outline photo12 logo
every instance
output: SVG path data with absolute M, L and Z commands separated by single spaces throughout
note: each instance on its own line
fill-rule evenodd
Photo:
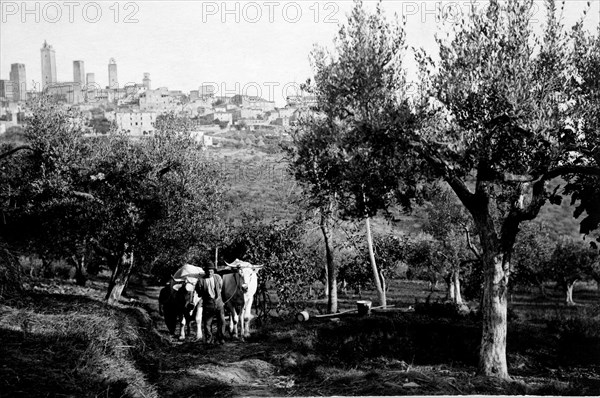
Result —
M 459 24 L 466 19 L 475 11 L 485 13 L 490 4 L 488 1 L 468 0 L 458 1 L 444 0 L 442 1 L 405 1 L 401 2 L 401 13 L 403 20 L 407 21 L 412 20 L 416 20 L 421 23 L 440 22 L 455 24 Z M 537 23 L 540 21 L 534 17 L 544 8 L 543 0 L 534 0 L 532 4 L 530 23 Z M 504 2 L 500 1 L 501 7 Z
M 253 23 L 266 22 L 273 23 L 278 22 L 297 23 L 305 20 L 309 20 L 315 23 L 330 23 L 337 24 L 340 22 L 338 18 L 340 8 L 337 2 L 331 2 L 317 1 L 313 2 L 305 1 L 301 1 L 297 2 L 293 1 L 284 2 L 272 1 L 258 2 L 252 1 L 245 2 L 233 1 L 204 1 L 202 4 L 201 19 L 203 23 L 218 21 L 222 23 L 242 23 L 240 22 Z
M 137 18 L 140 10 L 139 3 L 130 1 L 124 2 L 82 2 L 76 1 L 54 2 L 30 2 L 2 1 L 0 4 L 0 20 L 4 23 L 52 23 L 67 22 L 72 23 L 81 22 L 94 23 L 103 22 L 126 23 L 138 23 L 139 19 Z

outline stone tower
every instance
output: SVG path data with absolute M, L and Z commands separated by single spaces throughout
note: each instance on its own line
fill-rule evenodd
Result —
M 9 78 L 13 85 L 14 90 L 13 97 L 15 101 L 26 101 L 27 99 L 26 79 L 25 66 L 24 64 L 16 63 L 11 65 L 11 69 Z
M 112 58 L 109 60 L 108 69 L 108 83 L 109 81 L 108 88 L 111 89 L 117 89 L 118 87 L 117 69 L 117 65 L 115 60 L 116 59 Z
M 86 82 L 84 66 L 84 61 L 78 60 L 74 61 L 73 62 L 73 80 L 75 83 L 79 83 L 83 86 Z
M 86 84 L 89 85 L 94 85 L 95 83 L 95 74 L 93 73 L 87 73 L 86 76 Z
M 41 60 L 42 82 L 42 90 L 49 85 L 57 82 L 57 77 L 55 56 L 55 52 L 52 46 L 48 45 L 45 40 L 43 46 L 41 49 Z
M 144 73 L 143 84 L 144 87 L 148 90 L 152 89 L 151 88 L 151 83 L 150 74 L 148 73 Z

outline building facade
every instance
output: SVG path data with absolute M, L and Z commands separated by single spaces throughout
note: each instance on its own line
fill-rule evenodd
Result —
M 263 112 L 271 111 L 275 109 L 275 101 L 268 101 L 262 98 L 243 95 L 238 95 L 231 97 L 231 103 L 243 108 L 251 109 L 255 109 L 259 110 Z
M 84 92 L 82 89 L 82 84 L 77 82 L 62 82 L 58 83 L 54 83 L 50 84 L 45 87 L 43 92 L 50 97 L 57 103 L 78 104 L 84 101 L 86 97 Z
M 224 123 L 225 122 L 229 123 L 231 125 L 233 122 L 233 117 L 232 113 L 226 112 L 215 112 L 204 116 L 207 121 Z
M 86 85 L 92 86 L 95 85 L 95 74 L 93 73 L 87 73 L 86 76 Z
M 55 56 L 55 51 L 51 45 L 48 45 L 46 41 L 45 41 L 41 50 L 41 60 L 42 82 L 42 91 L 47 85 L 52 84 L 57 82 L 57 76 Z
M 167 111 L 172 110 L 175 105 L 174 102 L 173 97 L 170 96 L 168 90 L 164 89 L 158 89 L 156 90 L 146 90 L 144 93 L 140 94 L 139 102 L 139 106 L 141 111 Z
M 198 91 L 200 99 L 201 98 L 211 98 L 215 96 L 216 91 L 216 87 L 213 85 L 204 85 L 200 86 Z
M 114 118 L 119 129 L 133 136 L 142 136 L 152 134 L 155 130 L 154 123 L 156 122 L 157 112 L 117 112 Z
M 10 80 L 0 80 L 0 100 L 5 101 L 13 101 L 14 95 L 14 85 L 12 81 Z

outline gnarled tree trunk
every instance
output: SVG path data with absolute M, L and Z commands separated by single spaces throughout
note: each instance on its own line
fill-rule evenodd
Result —
M 120 299 L 123 291 L 129 279 L 133 266 L 133 251 L 125 251 L 116 265 L 110 280 L 106 297 L 107 302 L 112 305 L 116 304 Z
M 336 313 L 338 309 L 337 280 L 337 275 L 332 246 L 332 237 L 330 223 L 330 217 L 322 213 L 320 221 L 320 227 L 323 234 L 326 254 L 326 267 L 327 285 L 326 289 L 328 293 L 328 313 Z
M 87 282 L 86 259 L 85 253 L 80 256 L 82 257 L 77 257 L 75 254 L 72 258 L 75 265 L 75 278 L 77 286 L 85 286 Z

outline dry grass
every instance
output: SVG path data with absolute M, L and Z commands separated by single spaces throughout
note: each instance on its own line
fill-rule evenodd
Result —
M 146 331 L 151 327 L 150 319 L 142 313 L 133 316 L 131 310 L 109 307 L 98 301 L 89 299 L 84 296 L 72 296 L 37 293 L 29 296 L 15 306 L 0 305 L 0 338 L 4 343 L 0 348 L 0 390 L 10 392 L 12 396 L 67 396 L 90 397 L 102 396 L 113 397 L 158 397 L 156 389 L 148 383 L 146 375 L 136 365 L 136 358 L 147 343 Z

